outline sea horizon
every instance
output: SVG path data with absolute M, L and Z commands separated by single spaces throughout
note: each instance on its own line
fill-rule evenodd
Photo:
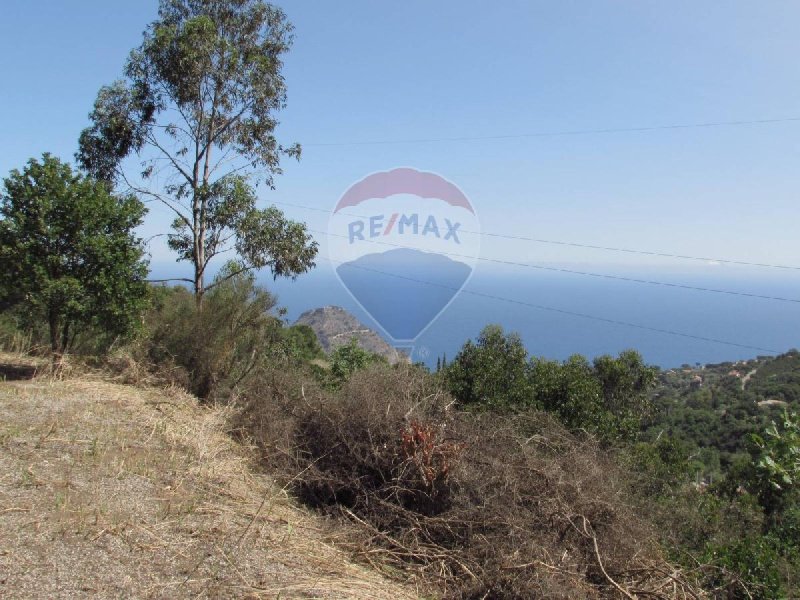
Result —
M 413 347 L 412 359 L 434 368 L 438 358 L 446 355 L 450 361 L 468 339 L 474 339 L 487 324 L 499 324 L 508 332 L 517 332 L 531 355 L 562 360 L 576 353 L 591 358 L 634 348 L 649 363 L 663 368 L 741 360 L 785 352 L 800 345 L 800 277 L 793 271 L 702 265 L 644 265 L 550 264 L 546 268 L 574 270 L 617 277 L 658 281 L 666 286 L 568 273 L 479 264 L 463 288 L 413 342 L 392 339 L 385 324 L 380 323 L 361 306 L 336 277 L 334 265 L 322 259 L 316 268 L 294 280 L 274 279 L 264 272 L 256 274 L 258 283 L 277 296 L 278 306 L 286 309 L 285 319 L 290 325 L 305 311 L 326 306 L 339 306 L 354 314 L 363 324 L 379 332 L 390 345 L 403 348 Z M 153 266 L 153 277 L 175 277 L 176 266 L 163 263 Z M 406 310 L 414 311 L 414 294 L 402 299 Z M 376 288 L 381 290 L 381 274 L 375 273 Z M 714 292 L 672 286 L 686 286 L 718 290 Z M 418 281 L 433 283 L 421 272 Z

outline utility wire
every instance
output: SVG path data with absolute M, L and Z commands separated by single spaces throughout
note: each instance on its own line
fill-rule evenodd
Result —
M 436 282 L 427 281 L 401 275 L 386 272 L 326 257 L 329 262 L 345 267 L 357 269 L 412 282 L 441 288 L 468 295 L 494 300 L 541 310 L 617 325 L 679 337 L 741 348 L 779 355 L 780 351 L 713 338 L 696 335 L 672 330 L 653 327 L 577 312 L 532 303 L 475 291 L 457 288 Z
M 441 251 L 437 251 L 438 254 L 459 258 L 534 269 L 555 272 L 642 284 L 676 288 L 702 292 L 713 293 L 800 304 L 800 299 L 763 295 L 745 292 L 695 286 L 684 284 L 642 279 L 608 274 L 579 271 L 565 268 L 526 263 Z M 403 249 L 417 250 L 419 248 L 375 240 L 366 239 L 360 241 Z M 348 239 L 347 235 L 340 234 L 326 233 L 330 236 L 344 239 Z M 320 235 L 326 235 L 322 231 L 311 229 L 307 231 Z
M 520 241 L 607 251 L 622 253 L 668 258 L 735 265 L 796 271 L 800 271 L 800 266 L 753 262 L 740 260 L 693 256 L 680 254 L 607 246 L 589 244 L 569 241 L 554 240 L 489 232 L 482 232 L 458 229 L 460 233 Z M 287 202 L 273 201 L 274 204 L 329 214 L 334 214 L 336 211 Z M 367 216 L 346 212 L 339 212 L 335 214 L 360 218 L 368 218 Z
M 681 124 L 629 127 L 535 132 L 529 133 L 480 136 L 463 136 L 428 138 L 393 139 L 353 141 L 323 142 L 303 144 L 303 147 L 331 147 L 393 145 L 485 141 L 555 137 L 600 134 L 629 133 L 668 130 L 677 130 L 737 126 L 774 124 L 796 122 L 800 122 L 800 117 L 788 117 L 785 118 L 723 121 Z

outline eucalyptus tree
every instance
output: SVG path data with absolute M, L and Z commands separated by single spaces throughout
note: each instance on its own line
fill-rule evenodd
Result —
M 300 158 L 299 144 L 284 146 L 276 140 L 277 114 L 286 105 L 286 84 L 282 73 L 283 59 L 293 41 L 292 27 L 280 9 L 259 0 L 161 0 L 158 18 L 144 31 L 142 44 L 130 53 L 122 79 L 100 89 L 90 116 L 91 125 L 81 133 L 78 159 L 82 167 L 94 176 L 166 205 L 175 216 L 168 238 L 169 247 L 194 266 L 191 281 L 198 302 L 206 291 L 221 280 L 206 285 L 206 272 L 210 261 L 223 252 L 237 255 L 239 267 L 228 275 L 269 267 L 274 275 L 295 277 L 313 267 L 317 249 L 304 224 L 288 220 L 277 207 L 257 208 L 256 187 L 262 183 L 273 190 L 275 176 L 281 173 L 281 157 Z

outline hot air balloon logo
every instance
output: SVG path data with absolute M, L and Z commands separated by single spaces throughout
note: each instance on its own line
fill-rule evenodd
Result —
M 456 185 L 437 174 L 405 167 L 371 174 L 351 186 L 336 204 L 329 223 L 328 235 L 329 253 L 339 279 L 355 300 L 374 320 L 396 346 L 413 347 L 416 340 L 453 300 L 472 275 L 480 244 L 479 225 L 475 210 L 465 195 Z

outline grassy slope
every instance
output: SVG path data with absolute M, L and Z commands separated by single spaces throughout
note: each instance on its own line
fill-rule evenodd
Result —
M 55 382 L 40 378 L 0 382 L 0 597 L 191 597 L 415 598 L 414 594 L 347 560 L 345 556 L 328 543 L 329 533 L 316 517 L 292 505 L 284 493 L 266 477 L 251 470 L 252 451 L 236 444 L 225 433 L 225 411 L 198 407 L 194 399 L 176 390 L 143 389 L 111 383 L 92 376 Z M 0 355 L 7 376 L 24 376 L 19 356 Z

